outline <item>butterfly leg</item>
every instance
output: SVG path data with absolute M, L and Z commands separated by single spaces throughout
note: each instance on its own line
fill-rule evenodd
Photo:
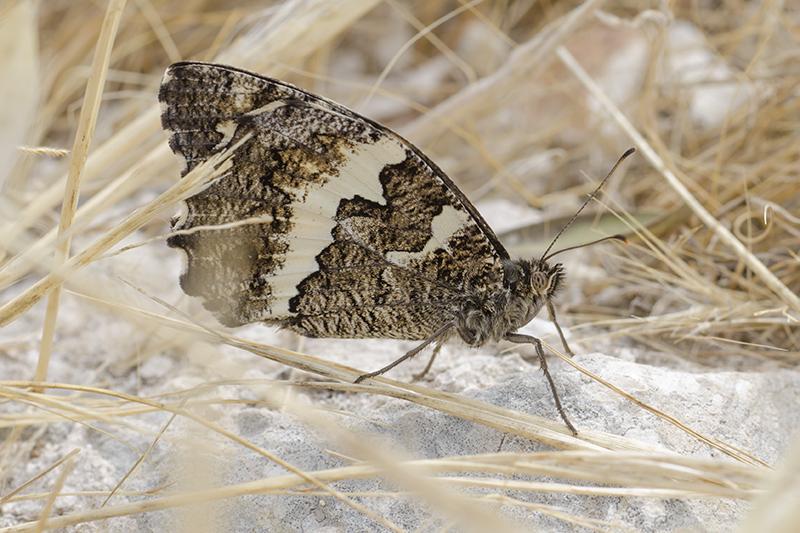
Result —
M 565 350 L 570 357 L 574 356 L 574 354 L 569 347 L 566 340 L 561 328 L 556 319 L 555 310 L 553 305 L 548 299 L 547 306 L 551 322 L 554 324 L 560 337 Z
M 509 333 L 505 335 L 505 339 L 511 342 L 523 344 L 529 343 L 534 345 L 540 360 L 540 365 L 549 384 L 558 411 L 563 420 L 574 436 L 577 436 L 578 432 L 566 416 L 557 393 L 554 382 L 549 372 L 542 344 L 538 338 L 532 336 L 514 333 Z
M 363 375 L 356 379 L 354 383 L 359 383 L 366 379 L 372 378 L 382 374 L 393 368 L 399 364 L 407 360 L 412 358 L 423 349 L 446 333 L 452 328 L 456 326 L 455 322 L 450 322 L 432 335 L 422 343 L 399 358 L 390 364 L 374 372 Z M 427 367 L 425 372 L 427 372 Z
M 421 380 L 430 370 L 434 361 L 437 356 L 443 345 L 442 343 L 438 343 L 435 347 L 431 356 L 428 363 L 423 371 L 419 373 L 412 377 L 412 382 L 416 382 Z

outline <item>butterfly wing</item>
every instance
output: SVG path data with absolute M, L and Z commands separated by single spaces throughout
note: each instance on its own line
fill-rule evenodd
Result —
M 169 136 L 170 147 L 184 165 L 183 174 L 248 134 L 252 137 L 233 155 L 230 173 L 199 194 L 188 199 L 173 228 L 179 231 L 168 239 L 169 246 L 184 250 L 188 260 L 180 281 L 185 293 L 202 298 L 204 304 L 224 325 L 235 326 L 258 321 L 283 326 L 311 337 L 425 339 L 456 316 L 468 291 L 489 290 L 503 285 L 503 260 L 509 256 L 483 218 L 447 176 L 421 152 L 392 131 L 333 102 L 280 81 L 224 65 L 187 62 L 170 65 L 161 86 L 162 124 Z

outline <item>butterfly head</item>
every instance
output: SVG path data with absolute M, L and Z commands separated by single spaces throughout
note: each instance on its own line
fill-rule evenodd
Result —
M 545 301 L 549 300 L 554 297 L 562 285 L 564 276 L 563 268 L 560 263 L 552 266 L 543 260 L 532 263 L 529 278 L 529 284 L 535 298 L 540 298 Z
M 545 305 L 554 299 L 563 286 L 565 278 L 565 273 L 562 264 L 558 263 L 551 264 L 545 259 L 540 259 L 529 262 L 529 269 L 526 273 L 525 278 L 529 286 L 530 295 L 532 307 L 533 316 Z
M 506 278 L 507 285 L 510 295 L 509 302 L 511 308 L 516 308 L 519 313 L 515 325 L 519 327 L 529 322 L 548 302 L 552 302 L 563 286 L 565 274 L 562 264 L 558 263 L 553 264 L 544 259 L 534 260 L 521 260 L 511 260 L 507 265 Z

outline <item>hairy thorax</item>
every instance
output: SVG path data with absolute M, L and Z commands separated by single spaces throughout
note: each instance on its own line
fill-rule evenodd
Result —
M 562 266 L 558 264 L 551 266 L 542 260 L 504 260 L 504 278 L 501 284 L 466 289 L 465 301 L 456 318 L 458 333 L 465 342 L 472 346 L 480 346 L 489 342 L 496 342 L 504 339 L 507 334 L 515 331 L 532 320 L 544 305 L 553 298 L 561 286 L 564 277 Z

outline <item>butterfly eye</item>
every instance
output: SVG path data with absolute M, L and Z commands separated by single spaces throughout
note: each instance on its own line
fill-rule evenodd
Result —
M 546 290 L 550 283 L 548 276 L 543 272 L 538 272 L 532 273 L 531 278 L 531 285 L 534 290 L 538 292 L 542 292 Z

